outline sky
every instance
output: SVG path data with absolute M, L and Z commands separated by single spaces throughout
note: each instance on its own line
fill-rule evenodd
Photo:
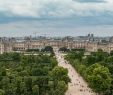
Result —
M 0 36 L 6 36 L 10 37 L 19 36 L 27 36 L 32 35 L 33 37 L 36 33 L 37 36 L 44 36 L 42 35 L 51 36 L 75 36 L 86 35 L 89 33 L 93 33 L 97 36 L 113 36 L 113 0 L 0 0 Z

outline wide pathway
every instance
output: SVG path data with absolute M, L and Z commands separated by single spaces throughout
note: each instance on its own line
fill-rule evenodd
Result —
M 58 49 L 53 50 L 55 51 L 55 53 L 58 63 L 58 65 L 68 69 L 68 75 L 71 80 L 71 83 L 68 84 L 68 89 L 65 95 L 98 95 L 92 91 L 88 86 L 87 84 L 80 75 L 76 72 L 74 68 L 69 64 L 68 63 L 65 59 L 64 61 L 63 53 L 62 55 L 59 51 L 58 53 Z

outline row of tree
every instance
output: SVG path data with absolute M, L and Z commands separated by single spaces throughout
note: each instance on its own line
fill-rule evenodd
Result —
M 97 52 L 93 52 L 89 55 L 85 55 L 84 53 L 86 52 L 77 50 L 75 51 L 71 51 L 67 54 L 65 58 L 67 59 L 65 60 L 68 60 L 71 65 L 77 70 L 79 74 L 82 74 L 80 75 L 84 77 L 83 78 L 87 81 L 89 85 L 94 91 L 99 93 L 99 95 L 103 94 L 106 95 L 113 95 L 113 53 L 111 52 L 110 54 L 106 52 L 101 51 L 103 50 L 98 50 Z
M 53 52 L 53 48 L 51 46 L 47 46 L 41 49 L 27 49 L 26 52 Z
M 68 76 L 67 73 L 68 73 L 67 69 L 62 68 L 57 66 L 57 62 L 55 58 L 52 56 L 47 55 L 43 54 L 35 55 L 25 55 L 17 53 L 6 53 L 0 55 L 0 95 L 64 95 L 64 94 L 68 87 L 67 86 L 68 82 L 70 81 Z

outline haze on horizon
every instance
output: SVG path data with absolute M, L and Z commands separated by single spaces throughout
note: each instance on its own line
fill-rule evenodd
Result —
M 89 33 L 93 33 L 97 36 L 113 36 L 113 0 L 26 0 L 10 0 L 12 1 L 6 0 L 0 0 L 0 36 L 6 36 L 10 37 L 19 36 L 23 36 L 34 35 L 35 31 L 37 34 L 37 36 L 45 35 L 50 36 L 73 36 L 86 35 Z

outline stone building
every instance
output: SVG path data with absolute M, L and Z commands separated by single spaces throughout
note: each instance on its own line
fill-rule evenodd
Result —
M 22 52 L 27 50 L 28 49 L 41 49 L 45 47 L 46 46 L 59 47 L 57 48 L 65 47 L 69 49 L 75 49 L 73 48 L 80 49 L 84 49 L 89 52 L 95 52 L 99 49 L 101 49 L 106 52 L 111 52 L 109 51 L 113 50 L 113 43 L 111 42 L 104 43 L 88 40 L 90 41 L 86 40 L 74 40 L 74 39 L 70 37 L 66 37 L 62 39 L 52 39 L 54 38 L 48 39 L 44 38 L 38 39 L 33 39 L 30 37 L 25 37 L 24 39 L 20 39 L 18 40 L 15 38 L 7 39 L 9 38 L 0 38 L 0 52 L 1 54 L 5 52 L 12 52 L 17 51 Z

